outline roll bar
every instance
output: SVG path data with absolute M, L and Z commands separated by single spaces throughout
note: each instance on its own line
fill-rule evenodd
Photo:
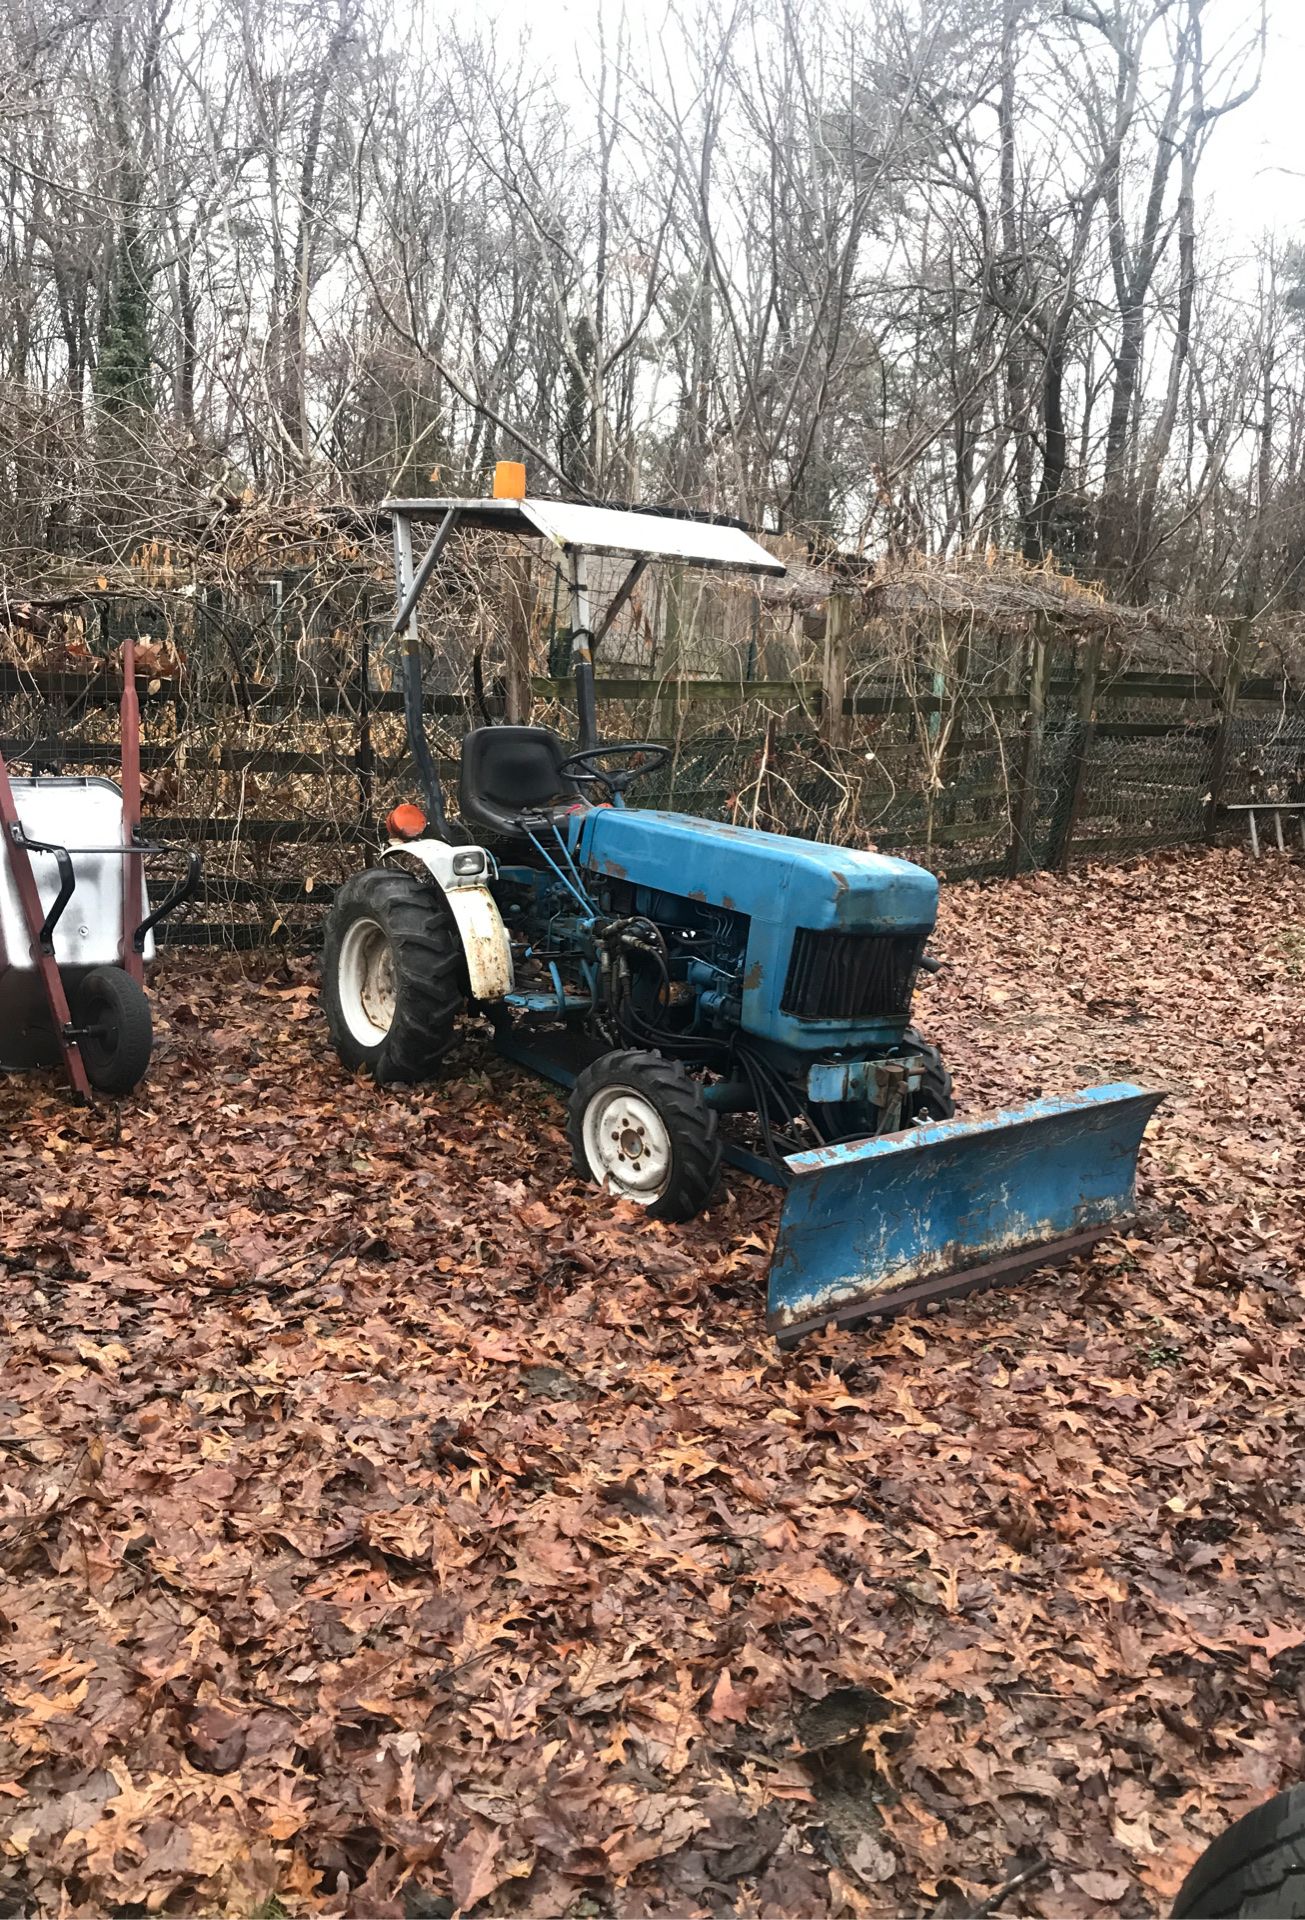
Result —
M 593 655 L 653 558 L 677 559 L 699 567 L 780 576 L 787 570 L 738 523 L 698 513 L 681 513 L 521 497 L 496 497 L 487 499 L 386 499 L 381 508 L 392 515 L 397 604 L 390 632 L 402 640 L 401 663 L 405 723 L 427 814 L 442 839 L 448 839 L 449 829 L 437 767 L 425 732 L 417 604 L 453 533 L 462 525 L 542 539 L 559 551 L 565 563 L 570 598 L 571 669 L 575 687 L 580 750 L 599 745 Z M 590 552 L 628 554 L 632 561 L 597 630 L 591 628 L 587 557 Z M 413 524 L 434 519 L 437 527 L 419 563 L 414 567 Z

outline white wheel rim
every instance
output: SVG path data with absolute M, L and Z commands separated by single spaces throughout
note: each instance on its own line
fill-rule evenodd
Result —
M 601 1089 L 591 1098 L 584 1113 L 583 1136 L 586 1158 L 594 1179 L 610 1192 L 644 1206 L 650 1206 L 666 1191 L 672 1172 L 672 1149 L 669 1131 L 653 1103 L 631 1089 L 615 1085 Z
M 393 1024 L 396 1008 L 396 988 L 393 950 L 385 930 L 376 920 L 361 918 L 351 923 L 341 943 L 337 981 L 340 1010 L 351 1035 L 361 1046 L 369 1048 L 383 1044 Z

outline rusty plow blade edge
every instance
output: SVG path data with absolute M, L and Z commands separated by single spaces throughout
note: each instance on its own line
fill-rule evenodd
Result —
M 785 1347 L 821 1327 L 899 1313 L 939 1299 L 1013 1281 L 1041 1267 L 1060 1264 L 1117 1228 L 1134 1214 L 1137 1155 L 1148 1119 L 1165 1094 L 1118 1082 L 1048 1099 L 986 1119 L 937 1121 L 901 1133 L 794 1154 L 786 1162 L 791 1175 L 770 1270 L 767 1325 Z

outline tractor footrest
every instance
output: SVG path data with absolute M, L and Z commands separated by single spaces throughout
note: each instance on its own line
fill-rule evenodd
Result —
M 503 1057 L 522 1065 L 544 1078 L 566 1088 L 572 1087 L 583 1069 L 609 1049 L 605 1043 L 578 1027 L 556 1026 L 540 1029 L 526 1029 L 504 1025 L 496 1029 L 493 1042 L 494 1050 Z

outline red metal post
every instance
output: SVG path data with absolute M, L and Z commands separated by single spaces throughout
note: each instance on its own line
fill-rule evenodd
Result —
M 121 771 L 124 841 L 129 846 L 134 844 L 141 821 L 140 713 L 136 682 L 134 637 L 124 639 L 122 656 L 123 688 L 120 707 Z M 144 960 L 136 949 L 133 937 L 143 918 L 143 859 L 133 854 L 123 859 L 123 928 L 122 961 L 124 970 L 139 984 L 144 984 Z
M 89 1102 L 92 1093 L 78 1044 L 68 1037 L 71 1016 L 60 973 L 53 955 L 41 952 L 40 933 L 45 917 L 27 849 L 14 834 L 20 822 L 4 758 L 0 754 L 0 825 L 3 829 L 4 850 L 15 879 L 29 935 L 33 959 L 41 976 L 52 1026 L 61 1051 L 67 1078 L 76 1097 Z

